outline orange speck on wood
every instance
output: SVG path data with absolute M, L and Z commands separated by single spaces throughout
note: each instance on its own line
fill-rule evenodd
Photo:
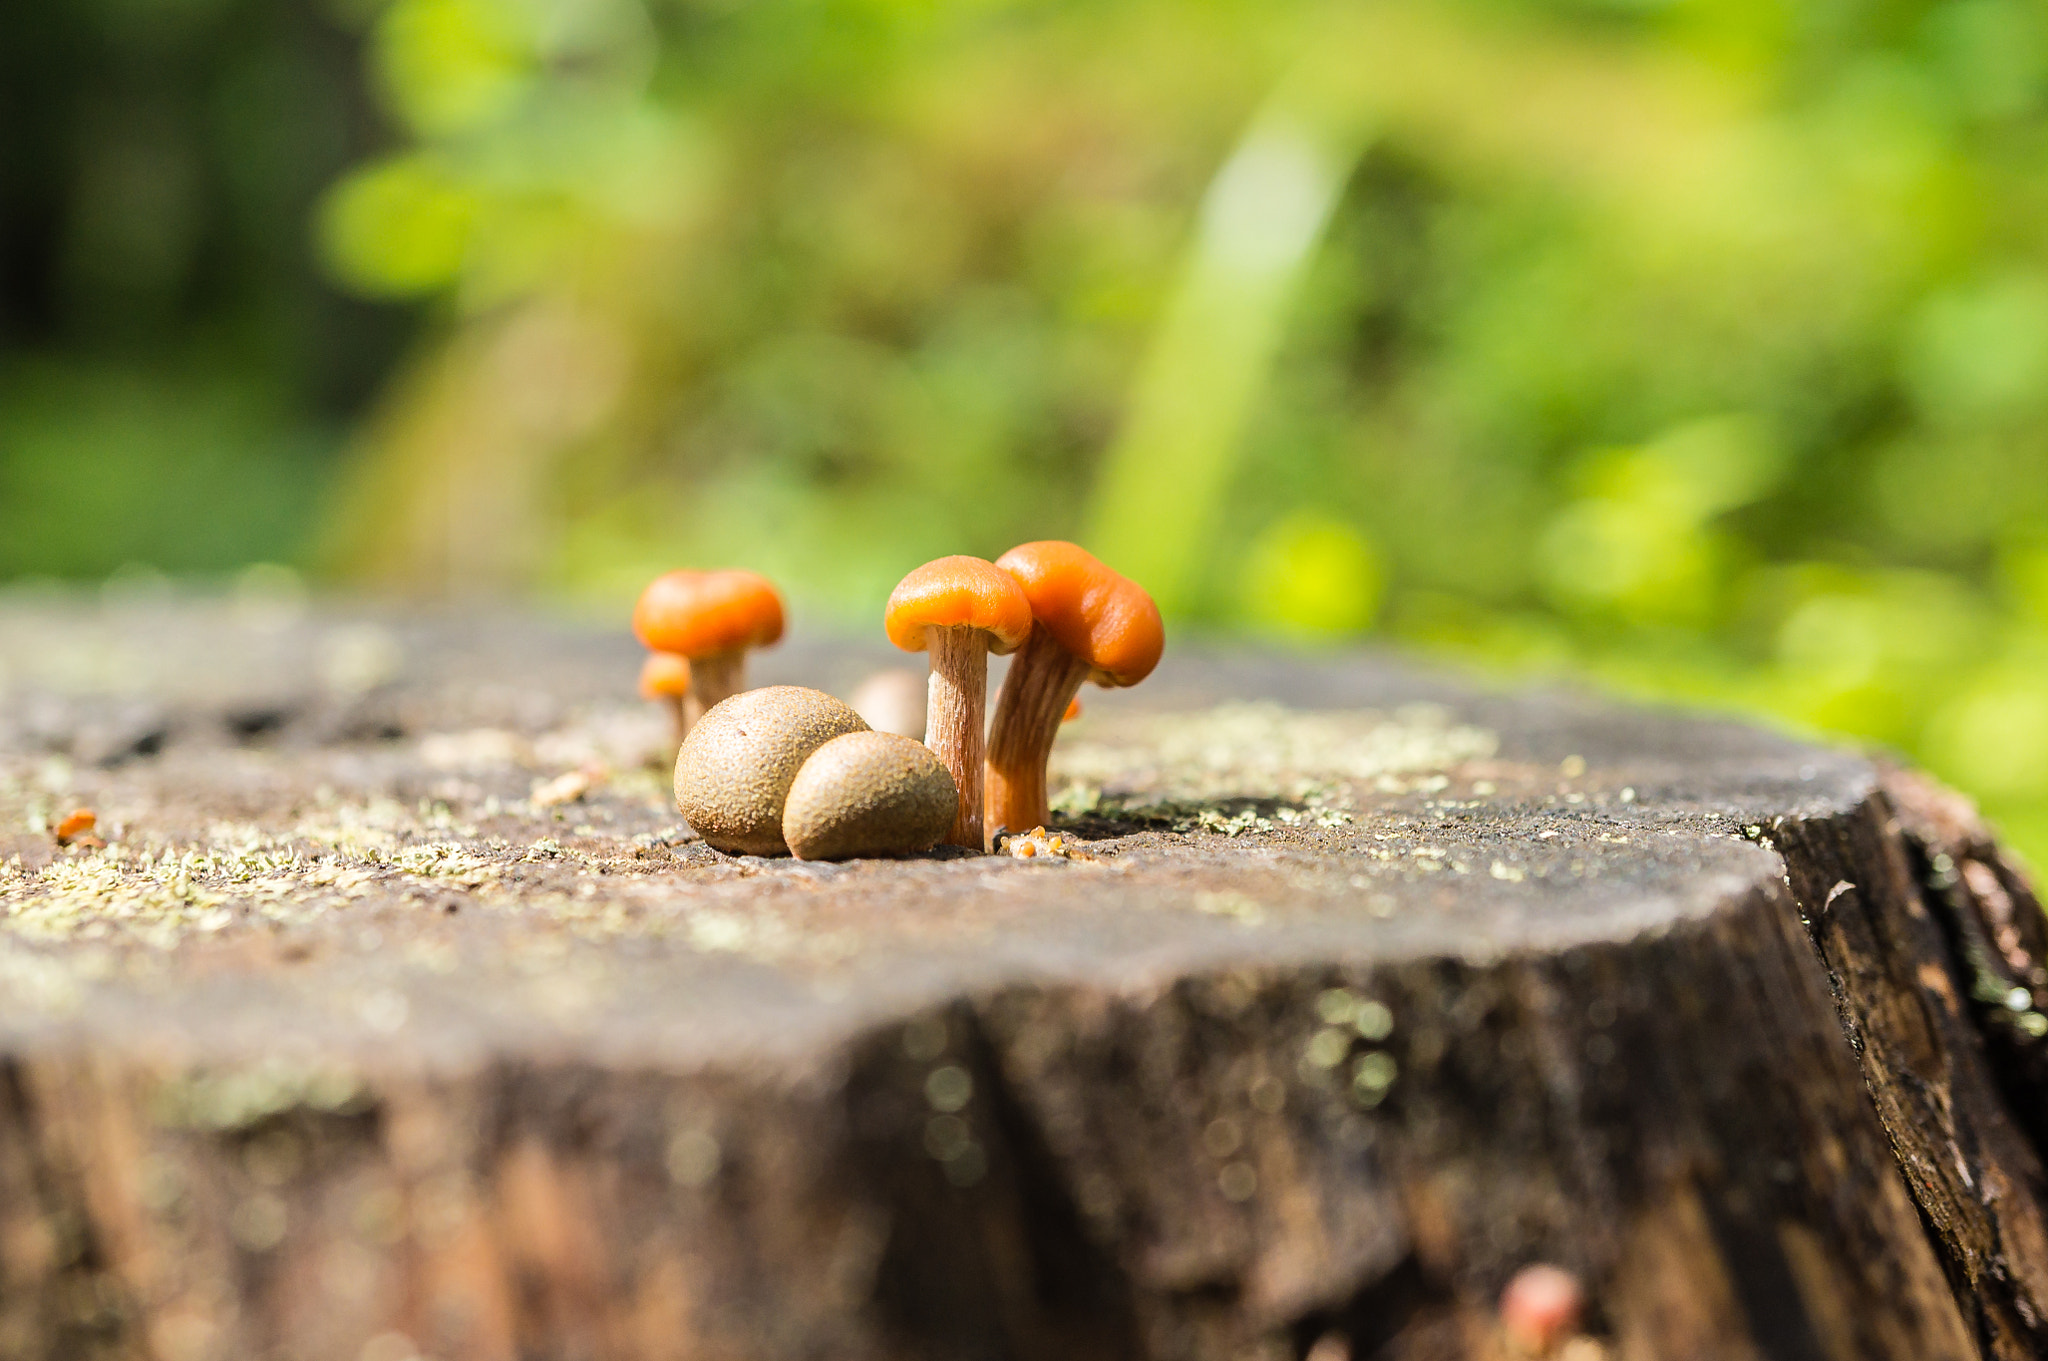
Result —
M 97 821 L 96 811 L 89 808 L 79 808 L 64 817 L 57 825 L 54 833 L 56 841 L 61 845 L 67 845 L 86 837 L 95 829 Z
M 1521 1268 L 1505 1287 L 1500 1302 L 1501 1321 L 1510 1339 L 1525 1355 L 1548 1356 L 1565 1340 L 1577 1332 L 1585 1301 L 1583 1288 L 1577 1275 L 1553 1264 L 1539 1263 Z

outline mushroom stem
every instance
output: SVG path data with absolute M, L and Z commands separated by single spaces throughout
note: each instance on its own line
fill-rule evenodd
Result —
M 1062 647 L 1041 622 L 1035 622 L 1028 640 L 1016 654 L 1000 693 L 988 741 L 984 822 L 988 841 L 1000 831 L 1022 832 L 1046 824 L 1050 815 L 1046 783 L 1047 761 L 1063 715 L 1089 673 L 1088 664 Z
M 985 752 L 987 633 L 980 628 L 932 626 L 926 629 L 931 668 L 927 696 L 927 719 L 924 742 L 950 772 L 959 794 L 959 810 L 944 841 L 980 850 L 985 846 L 982 825 L 982 776 Z
M 667 767 L 673 769 L 676 754 L 689 730 L 690 720 L 686 712 L 686 696 L 666 694 L 661 697 L 663 704 L 671 711 L 673 722 L 673 740 L 669 748 Z
M 691 689 L 682 704 L 686 731 L 708 710 L 723 700 L 745 689 L 745 650 L 691 657 Z

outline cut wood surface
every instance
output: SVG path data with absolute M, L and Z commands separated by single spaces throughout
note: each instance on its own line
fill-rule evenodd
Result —
M 1563 1355 L 1591 1358 L 2026 1358 L 2047 1354 L 2048 933 L 2027 883 L 1964 802 L 1917 776 L 1737 725 L 1546 693 L 1491 693 L 1383 659 L 1173 654 L 1141 689 L 1095 693 L 1055 747 L 1055 824 L 1030 858 L 945 849 L 915 860 L 824 865 L 717 855 L 680 825 L 651 756 L 669 739 L 666 712 L 635 699 L 631 639 L 513 617 L 311 614 L 286 602 L 0 605 L 0 1358 L 327 1359 L 1488 1358 L 1514 1356 L 1494 1307 L 1517 1268 L 1548 1261 L 1578 1274 L 1589 1308 Z M 755 658 L 751 679 L 847 691 L 894 653 L 793 644 Z M 54 835 L 83 806 L 105 848 Z

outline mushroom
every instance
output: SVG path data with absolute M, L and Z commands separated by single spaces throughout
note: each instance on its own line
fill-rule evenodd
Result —
M 82 807 L 74 810 L 59 821 L 53 830 L 53 836 L 59 846 L 78 846 L 85 849 L 104 848 L 106 842 L 96 835 L 97 813 L 93 808 Z
M 1155 603 L 1145 591 L 1072 543 L 1040 540 L 1013 548 L 995 563 L 1018 581 L 1030 603 L 1035 621 L 1001 688 L 988 741 L 985 821 L 989 840 L 1004 830 L 1021 831 L 1043 825 L 1049 818 L 1046 778 L 1047 759 L 1060 724 L 1084 679 L 1109 688 L 1134 685 L 1151 673 L 1164 649 L 1163 625 Z
M 806 860 L 909 854 L 930 849 L 953 825 L 960 800 L 953 777 L 930 748 L 906 736 L 869 731 L 837 736 L 816 749 L 802 765 L 789 789 L 782 817 L 782 834 L 793 855 Z
M 925 735 L 927 703 L 927 675 L 904 668 L 892 667 L 872 673 L 846 697 L 848 703 L 874 730 L 920 739 Z
M 691 671 L 688 659 L 678 654 L 666 652 L 650 652 L 643 663 L 638 682 L 640 694 L 646 699 L 661 701 L 670 708 L 673 716 L 675 737 L 671 749 L 671 765 L 674 749 L 679 747 L 688 730 L 685 712 L 685 698 L 691 689 Z
M 677 810 L 708 845 L 730 854 L 779 855 L 789 853 L 782 831 L 784 807 L 792 783 L 810 755 L 835 737 L 867 731 L 866 723 L 840 700 L 817 690 L 792 686 L 773 686 L 737 694 L 703 713 L 682 744 L 675 767 L 674 790 Z
M 984 768 L 987 654 L 1008 654 L 1025 641 L 1033 626 L 1032 605 L 1016 577 L 983 559 L 953 555 L 927 563 L 908 574 L 893 591 L 885 612 L 885 628 L 892 643 L 907 651 L 930 651 L 925 743 L 950 771 L 959 792 L 959 810 L 947 837 L 948 842 L 980 849 L 984 846 L 982 811 L 982 773 Z
M 633 628 L 641 643 L 652 651 L 678 654 L 688 659 L 691 671 L 691 692 L 683 700 L 685 727 L 695 723 L 704 712 L 744 688 L 746 651 L 771 644 L 781 639 L 784 623 L 782 603 L 773 586 L 762 576 L 740 568 L 708 571 L 676 570 L 659 576 L 645 588 L 634 609 Z

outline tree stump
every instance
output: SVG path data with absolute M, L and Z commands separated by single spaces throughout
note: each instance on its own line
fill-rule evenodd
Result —
M 378 1361 L 540 1358 L 1503 1358 L 1517 1354 L 1496 1317 L 1502 1286 L 1525 1264 L 1557 1263 L 1584 1282 L 1585 1316 L 1558 1354 L 1580 1358 L 2024 1358 L 2048 1354 L 2048 1234 L 2040 1153 L 2048 1128 L 2048 950 L 2039 903 L 1964 803 L 1919 777 L 1740 726 L 1547 693 L 1491 694 L 1377 658 L 1170 657 L 1141 690 L 1096 696 L 1058 744 L 1055 833 L 1021 854 L 820 865 L 716 855 L 679 824 L 655 766 L 667 717 L 635 701 L 630 641 L 513 618 L 349 618 L 254 605 L 49 601 L 0 613 L 0 1357 Z M 756 678 L 846 690 L 885 655 L 792 646 L 759 659 Z M 53 836 L 73 807 L 91 807 L 105 848 Z

